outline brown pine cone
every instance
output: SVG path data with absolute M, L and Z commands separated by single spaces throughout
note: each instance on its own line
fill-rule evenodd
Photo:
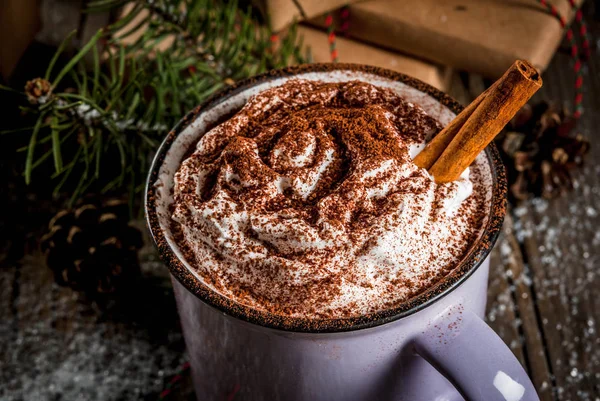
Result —
M 581 135 L 574 132 L 576 121 L 567 111 L 544 102 L 533 105 L 527 104 L 517 113 L 505 131 L 496 138 L 496 142 L 503 157 L 507 170 L 509 182 L 509 193 L 511 198 L 519 200 L 535 197 L 542 197 L 548 199 L 561 195 L 573 188 L 573 179 L 570 173 L 573 169 L 582 165 L 590 144 L 588 140 Z
M 28 81 L 25 86 L 25 94 L 27 95 L 28 101 L 32 104 L 37 104 L 44 101 L 44 99 L 51 95 L 52 87 L 48 80 L 41 78 L 35 78 L 35 79 Z
M 126 202 L 115 199 L 100 202 L 86 203 L 73 210 L 62 210 L 49 221 L 49 232 L 41 238 L 41 247 L 46 254 L 47 266 L 53 270 L 57 283 L 82 291 L 91 296 L 118 292 L 133 282 L 141 274 L 136 251 L 142 247 L 142 236 L 140 231 L 129 225 L 129 210 Z

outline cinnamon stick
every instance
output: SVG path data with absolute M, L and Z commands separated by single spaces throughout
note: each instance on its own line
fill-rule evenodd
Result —
M 433 138 L 421 152 L 415 157 L 414 162 L 418 167 L 429 169 L 432 167 L 435 162 L 454 138 L 460 129 L 490 91 L 492 87 L 490 87 L 482 93 L 473 101 Z
M 438 183 L 450 182 L 458 179 L 464 170 L 474 161 L 477 156 L 493 139 L 512 118 L 516 113 L 542 85 L 542 79 L 536 69 L 529 62 L 517 60 L 505 73 L 502 77 L 476 99 L 443 130 L 437 135 L 415 159 L 415 163 L 419 166 L 427 169 Z

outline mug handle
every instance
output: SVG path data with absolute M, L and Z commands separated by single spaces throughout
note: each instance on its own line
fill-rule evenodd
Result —
M 435 319 L 415 342 L 416 351 L 450 381 L 467 401 L 539 401 L 539 398 L 529 377 L 513 353 L 493 330 L 475 313 L 465 310 L 460 306 L 454 306 L 447 309 Z

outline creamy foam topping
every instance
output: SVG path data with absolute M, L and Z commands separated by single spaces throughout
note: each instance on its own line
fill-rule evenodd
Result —
M 284 315 L 308 317 L 347 317 L 386 309 L 407 300 L 438 281 L 456 267 L 477 236 L 484 219 L 484 186 L 477 166 L 468 170 L 455 182 L 437 185 L 426 170 L 417 167 L 411 160 L 442 127 L 417 105 L 405 101 L 392 91 L 359 81 L 340 83 L 293 80 L 252 97 L 239 112 L 201 137 L 193 153 L 183 161 L 175 177 L 173 217 L 178 238 L 188 261 L 209 287 L 242 304 Z

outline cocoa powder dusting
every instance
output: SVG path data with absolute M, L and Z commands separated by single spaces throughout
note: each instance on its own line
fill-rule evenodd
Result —
M 185 258 L 205 284 L 236 302 L 278 315 L 314 318 L 349 317 L 386 309 L 414 297 L 447 275 L 464 257 L 479 235 L 486 216 L 485 199 L 486 188 L 476 166 L 471 169 L 471 179 L 466 178 L 460 183 L 437 185 L 429 174 L 412 163 L 409 150 L 439 132 L 441 126 L 418 106 L 409 103 L 390 90 L 357 81 L 338 83 L 293 80 L 251 98 L 242 109 L 204 134 L 192 152 L 182 163 L 176 175 L 172 230 Z M 473 183 L 473 193 L 456 206 L 447 206 L 461 194 L 461 185 Z

